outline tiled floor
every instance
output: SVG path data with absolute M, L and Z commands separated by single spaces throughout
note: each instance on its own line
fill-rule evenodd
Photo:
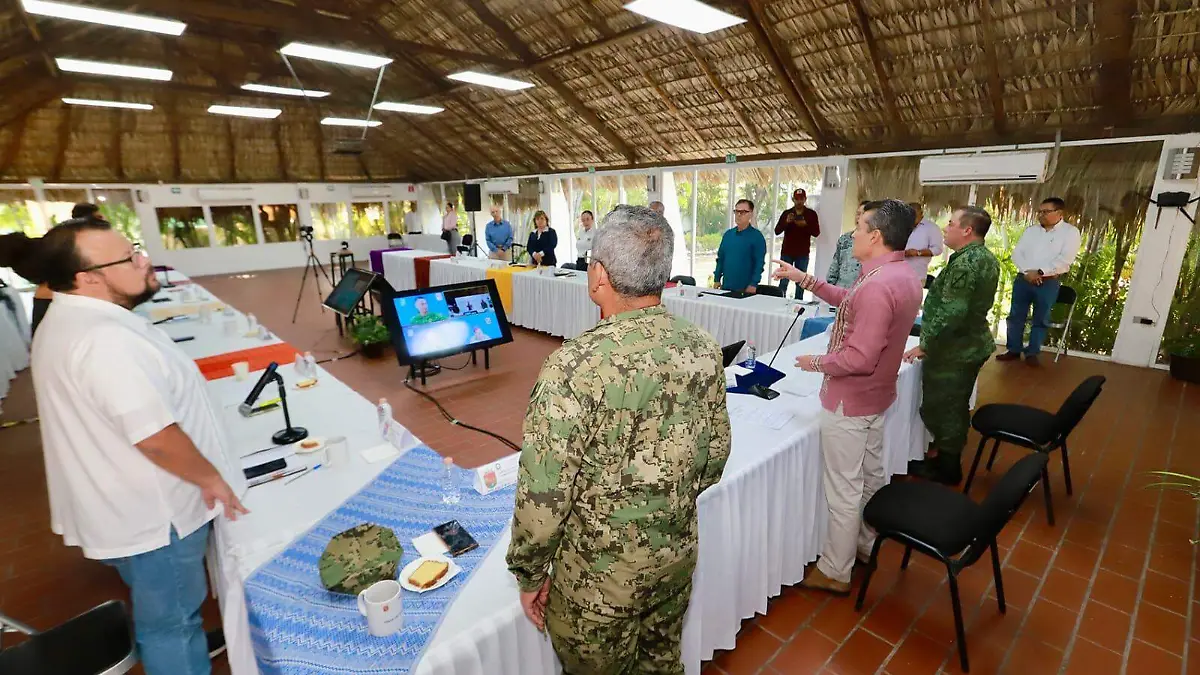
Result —
M 1071 440 L 1075 496 L 1063 492 L 1060 465 L 1052 461 L 1057 526 L 1048 527 L 1037 492 L 1001 536 L 1008 614 L 997 613 L 987 559 L 960 577 L 973 673 L 1083 673 L 1087 675 L 1200 673 L 1200 590 L 1195 587 L 1196 550 L 1188 540 L 1200 537 L 1196 503 L 1146 488 L 1149 470 L 1166 467 L 1200 473 L 1200 389 L 1179 384 L 1160 372 L 1070 358 L 1035 370 L 1020 364 L 988 364 L 981 378 L 980 402 L 1017 401 L 1052 409 L 1088 374 L 1107 375 L 1106 390 Z M 943 571 L 918 554 L 906 572 L 900 572 L 898 547 L 887 545 L 863 613 L 854 612 L 852 599 L 829 598 L 790 587 L 770 602 L 767 614 L 745 621 L 735 649 L 717 654 L 706 673 L 959 673 L 953 641 L 953 621 Z M 36 424 L 0 431 L 0 598 L 0 609 L 44 629 L 106 599 L 127 595 L 114 572 L 66 547 L 48 530 L 44 478 Z M 492 372 L 449 371 L 430 381 L 430 389 L 459 417 L 515 440 L 538 367 L 559 341 L 518 329 L 515 343 L 495 350 Z M 503 444 L 444 422 L 427 402 L 402 388 L 403 374 L 393 361 L 369 362 L 357 357 L 326 365 L 330 371 L 372 400 L 384 395 L 393 403 L 397 418 L 432 446 L 471 466 L 504 453 Z M 310 281 L 297 324 L 290 323 L 299 274 L 291 270 L 201 280 L 214 292 L 257 316 L 288 341 L 323 358 L 342 350 L 330 315 L 318 312 Z M 27 372 L 17 379 L 4 405 L 6 421 L 36 414 Z M 1021 451 L 1005 448 L 992 475 L 984 475 L 972 492 L 979 499 Z M 208 606 L 205 617 L 215 626 L 215 606 Z M 214 672 L 229 672 L 222 660 Z

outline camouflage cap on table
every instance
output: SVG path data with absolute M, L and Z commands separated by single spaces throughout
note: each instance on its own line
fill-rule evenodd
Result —
M 363 523 L 338 534 L 331 539 L 319 561 L 319 570 L 322 583 L 330 591 L 341 593 L 357 594 L 379 580 L 395 579 L 402 554 L 402 548 L 393 531 L 387 527 Z

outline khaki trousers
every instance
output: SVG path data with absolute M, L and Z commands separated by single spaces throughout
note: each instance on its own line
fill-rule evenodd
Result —
M 843 416 L 840 404 L 836 412 L 822 411 L 820 432 L 823 464 L 823 484 L 829 512 L 827 536 L 817 568 L 830 579 L 849 583 L 857 549 L 864 557 L 869 556 L 876 534 L 862 522 L 862 509 L 884 482 L 885 476 L 882 459 L 884 414 L 855 417 Z

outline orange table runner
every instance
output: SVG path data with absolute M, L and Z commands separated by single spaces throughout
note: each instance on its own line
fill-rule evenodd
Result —
M 251 372 L 265 369 L 272 361 L 284 365 L 294 362 L 296 356 L 299 352 L 288 343 L 279 343 L 202 358 L 195 361 L 201 372 L 207 380 L 215 380 L 233 375 L 233 364 L 244 361 L 249 362 Z
M 517 273 L 536 272 L 537 268 L 533 267 L 512 266 L 497 268 L 490 268 L 486 270 L 486 278 L 495 280 L 497 290 L 507 315 L 511 318 L 513 305 L 512 276 Z
M 452 258 L 448 255 L 437 255 L 433 256 L 420 257 L 414 258 L 415 288 L 428 288 L 430 284 L 430 261 L 438 259 Z

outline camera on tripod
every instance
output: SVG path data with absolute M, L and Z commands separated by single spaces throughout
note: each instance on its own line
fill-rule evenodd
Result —
M 300 224 L 299 227 L 299 233 L 300 237 L 307 240 L 311 242 L 313 237 L 314 228 L 310 225 L 304 225 Z

